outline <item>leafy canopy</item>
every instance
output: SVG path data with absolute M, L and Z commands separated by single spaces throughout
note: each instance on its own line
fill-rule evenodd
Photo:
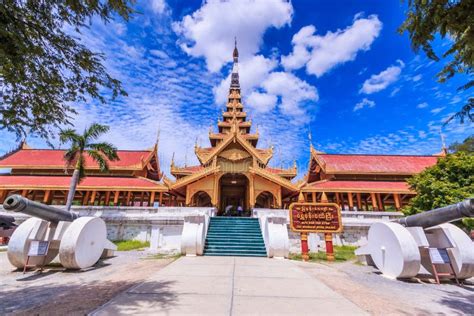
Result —
M 437 61 L 441 59 L 435 52 L 432 45 L 436 35 L 438 34 L 443 38 L 449 37 L 451 45 L 448 50 L 442 54 L 442 58 L 449 58 L 443 69 L 438 74 L 438 78 L 440 82 L 444 82 L 457 74 L 465 74 L 468 78 L 468 82 L 459 88 L 459 90 L 466 90 L 474 86 L 473 74 L 474 56 L 474 1 L 470 0 L 408 0 L 408 10 L 406 19 L 399 29 L 400 34 L 408 30 L 411 41 L 412 47 L 416 52 L 421 48 L 430 59 Z M 448 119 L 447 123 L 455 118 L 459 118 L 462 124 L 467 117 L 472 122 L 474 122 L 474 98 L 470 97 L 460 111 Z
M 471 153 L 469 154 L 474 154 L 474 135 L 472 135 L 467 138 L 461 143 L 456 142 L 450 145 L 449 147 L 449 151 L 453 153 L 462 152 Z
M 108 161 L 118 161 L 117 148 L 112 144 L 105 142 L 93 143 L 93 141 L 109 131 L 109 126 L 93 123 L 90 127 L 85 129 L 82 135 L 79 135 L 74 129 L 66 129 L 61 131 L 59 139 L 61 143 L 70 143 L 70 147 L 66 152 L 64 157 L 66 161 L 66 166 L 69 167 L 75 165 L 74 168 L 79 171 L 79 182 L 85 175 L 85 169 L 86 165 L 85 160 L 85 154 L 91 157 L 99 166 L 101 172 L 105 172 L 109 170 Z
M 74 109 L 70 106 L 71 102 L 84 100 L 88 97 L 96 98 L 102 102 L 106 102 L 101 92 L 104 88 L 111 91 L 112 98 L 126 94 L 119 81 L 109 75 L 102 64 L 103 56 L 91 51 L 71 34 L 75 32 L 79 34 L 83 29 L 87 29 L 92 18 L 96 16 L 106 23 L 117 15 L 128 21 L 133 11 L 131 6 L 136 0 L 92 0 L 88 1 L 80 0 L 2 0 L 0 7 L 0 128 L 16 133 L 18 138 L 32 132 L 44 137 L 53 136 L 53 128 L 70 123 L 70 116 L 75 113 Z
M 468 197 L 474 197 L 474 155 L 463 152 L 453 154 L 449 154 L 445 157 L 438 160 L 437 164 L 412 177 L 408 181 L 412 189 L 416 191 L 417 195 L 411 199 L 410 204 L 405 208 L 404 212 L 408 214 L 413 214 L 457 203 Z

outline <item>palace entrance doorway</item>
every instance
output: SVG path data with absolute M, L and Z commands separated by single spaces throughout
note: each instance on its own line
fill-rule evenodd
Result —
M 234 216 L 239 215 L 237 211 L 239 206 L 243 208 L 244 214 L 248 214 L 249 205 L 248 204 L 248 180 L 246 176 L 241 174 L 225 174 L 220 178 L 219 183 L 219 190 L 220 194 L 219 201 L 219 215 L 225 215 L 225 214 Z

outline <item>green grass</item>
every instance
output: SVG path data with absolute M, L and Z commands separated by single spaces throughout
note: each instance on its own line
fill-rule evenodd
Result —
M 172 253 L 168 254 L 164 253 L 159 253 L 157 254 L 151 255 L 143 259 L 175 259 L 175 260 L 182 256 L 181 253 Z
M 118 241 L 114 241 L 114 244 L 117 245 L 117 251 L 127 251 L 140 249 L 147 248 L 151 245 L 148 241 L 146 242 L 135 240 L 120 240 Z
M 357 247 L 353 246 L 334 246 L 335 258 L 335 262 L 342 262 L 356 259 L 354 252 Z M 327 261 L 326 252 L 309 252 L 309 261 L 312 262 Z M 302 261 L 302 257 L 301 254 L 290 253 L 289 259 L 294 260 Z

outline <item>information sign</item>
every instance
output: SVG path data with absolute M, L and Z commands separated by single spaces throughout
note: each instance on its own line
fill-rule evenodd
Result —
M 295 232 L 318 233 L 341 233 L 343 228 L 342 224 L 340 207 L 334 203 L 308 203 L 298 202 L 290 204 L 290 228 Z
M 429 248 L 429 252 L 432 264 L 449 264 L 451 263 L 449 255 L 447 251 L 447 249 L 439 248 Z
M 46 256 L 49 246 L 49 242 L 47 241 L 42 241 L 34 240 L 32 241 L 31 241 L 29 249 L 28 256 Z

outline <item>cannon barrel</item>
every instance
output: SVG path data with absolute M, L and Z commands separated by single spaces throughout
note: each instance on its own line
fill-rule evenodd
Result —
M 15 218 L 11 216 L 5 215 L 0 215 L 0 228 L 7 229 L 8 229 L 12 228 L 16 226 L 16 224 L 14 224 L 15 220 Z
M 70 222 L 78 218 L 78 215 L 74 213 L 60 209 L 32 201 L 19 195 L 12 195 L 7 198 L 4 202 L 3 206 L 5 210 L 24 213 L 28 215 L 36 217 L 46 221 L 56 223 L 60 221 L 66 221 Z
M 474 198 L 470 198 L 461 202 L 447 206 L 424 212 L 399 219 L 398 223 L 406 227 L 416 227 L 414 226 L 425 228 L 432 227 L 440 224 L 449 222 L 461 219 L 465 217 L 474 217 Z

